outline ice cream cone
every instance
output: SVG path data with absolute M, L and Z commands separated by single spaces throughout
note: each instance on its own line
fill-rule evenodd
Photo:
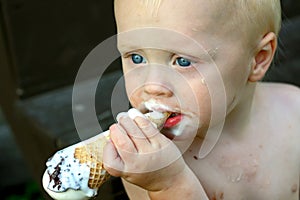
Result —
M 103 148 L 107 142 L 107 138 L 105 137 L 100 137 L 100 138 L 94 141 L 89 143 L 85 143 L 85 145 L 84 146 L 75 148 L 74 157 L 74 158 L 79 160 L 79 163 L 83 164 L 83 163 L 87 164 L 90 168 L 90 172 L 88 184 L 88 187 L 92 189 L 96 189 L 100 187 L 109 177 L 109 175 L 104 168 L 102 161 L 103 160 L 102 155 L 103 157 Z
M 55 199 L 70 199 L 68 198 L 84 199 L 95 196 L 101 185 L 107 181 L 110 175 L 108 173 L 104 168 L 103 161 L 103 150 L 105 145 L 109 139 L 109 131 L 102 132 L 103 133 L 84 141 L 61 150 L 56 153 L 53 157 L 48 160 L 47 165 L 48 168 L 45 173 L 43 179 L 43 185 L 45 190 Z M 144 115 L 159 128 L 163 126 L 166 120 L 170 115 L 170 113 L 164 113 L 152 112 Z
M 109 138 L 109 135 L 106 135 L 106 137 L 99 137 L 98 139 L 90 141 L 86 141 L 84 142 L 85 146 L 75 148 L 74 157 L 74 158 L 78 159 L 80 163 L 84 163 L 88 165 L 90 168 L 90 174 L 88 184 L 89 188 L 93 189 L 97 189 L 98 188 L 105 182 L 106 182 L 110 175 L 107 172 L 104 168 L 102 160 L 103 160 L 102 155 L 103 157 L 103 149 L 106 143 Z M 158 128 L 162 127 L 165 121 L 170 115 L 171 114 L 166 112 L 164 113 L 160 113 L 159 117 L 152 115 L 149 113 L 146 115 L 149 120 L 155 124 Z

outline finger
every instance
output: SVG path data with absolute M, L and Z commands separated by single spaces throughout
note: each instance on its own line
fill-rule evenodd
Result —
M 128 116 L 132 119 L 134 120 L 136 117 L 140 117 L 145 118 L 147 117 L 138 110 L 134 108 L 132 108 L 128 110 Z
M 128 134 L 126 132 L 120 125 L 116 124 L 115 124 L 110 127 L 110 137 L 112 141 L 120 156 L 122 156 L 122 150 L 123 152 L 127 152 L 136 153 L 137 151 L 135 145 L 132 141 Z
M 117 122 L 119 122 L 120 118 L 127 116 L 128 116 L 128 113 L 124 112 L 120 112 L 120 114 L 119 112 L 116 118 Z
M 128 117 L 125 117 L 120 119 L 120 125 L 124 128 L 135 146 L 137 152 L 141 153 L 143 152 L 147 152 L 151 147 L 151 145 L 147 138 L 142 131 L 132 119 Z
M 122 127 L 132 139 L 146 139 L 145 135 L 143 133 L 134 121 L 128 116 L 124 116 L 119 119 L 119 123 Z
M 108 141 L 103 150 L 103 163 L 104 167 L 108 172 L 110 174 L 113 176 L 114 176 L 118 177 L 122 175 L 122 169 L 124 169 L 124 163 L 120 157 L 117 151 L 117 150 L 112 142 L 113 141 Z
M 142 131 L 147 138 L 151 145 L 155 148 L 160 148 L 170 143 L 171 141 L 162 134 L 159 131 L 149 120 L 143 118 L 137 117 L 136 116 L 135 121 L 138 126 Z
M 154 137 L 158 134 L 160 134 L 159 130 L 155 127 L 151 121 L 145 118 L 139 117 L 139 116 L 134 119 L 134 120 L 136 124 L 137 124 L 139 128 L 148 139 L 150 139 Z
M 137 127 L 135 122 L 133 120 L 138 116 L 144 118 L 146 118 L 141 112 L 134 108 L 131 108 L 127 113 L 123 112 L 118 114 L 117 119 L 117 120 L 122 127 L 127 131 L 128 131 L 128 134 L 132 137 L 144 139 L 146 138 L 139 128 Z
M 148 119 L 147 117 L 138 110 L 134 108 L 131 108 L 128 112 L 128 116 L 133 120 L 137 117 L 142 117 L 140 118 Z M 155 123 L 150 121 L 153 125 L 153 126 L 157 128 L 157 125 Z

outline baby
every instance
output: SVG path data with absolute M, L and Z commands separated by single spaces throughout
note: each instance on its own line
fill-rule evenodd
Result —
M 300 146 L 300 93 L 298 88 L 283 84 L 258 82 L 263 78 L 273 59 L 277 46 L 277 38 L 281 21 L 280 0 L 115 0 L 115 12 L 118 34 L 118 47 L 121 54 L 127 93 L 132 106 L 143 113 L 153 110 L 172 113 L 160 131 L 147 119 L 140 117 L 133 118 L 123 115 L 119 117 L 119 122 L 110 127 L 111 140 L 104 148 L 104 164 L 111 175 L 122 177 L 129 198 L 134 200 L 153 199 L 188 199 L 267 200 L 299 200 Z

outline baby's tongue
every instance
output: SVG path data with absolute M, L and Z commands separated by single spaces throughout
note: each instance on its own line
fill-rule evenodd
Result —
M 179 123 L 180 123 L 181 119 L 182 119 L 182 115 L 179 114 L 179 115 L 172 116 L 167 119 L 164 125 L 164 128 L 171 128 L 175 126 Z

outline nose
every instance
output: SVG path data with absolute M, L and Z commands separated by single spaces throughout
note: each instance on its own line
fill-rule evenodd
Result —
M 155 97 L 171 97 L 173 94 L 171 87 L 170 89 L 169 81 L 167 81 L 171 78 L 167 75 L 171 73 L 170 72 L 166 70 L 168 69 L 166 67 L 158 66 L 151 66 L 148 68 L 146 80 L 144 86 L 144 91 L 147 95 Z
M 154 97 L 171 97 L 173 94 L 172 90 L 163 84 L 158 82 L 149 82 L 145 84 L 144 88 L 144 92 L 148 95 Z

